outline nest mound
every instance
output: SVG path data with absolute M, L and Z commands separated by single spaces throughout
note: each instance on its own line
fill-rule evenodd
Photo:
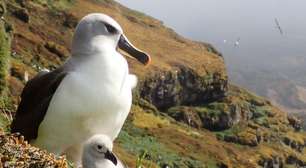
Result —
M 21 136 L 18 134 L 11 134 L 5 135 L 4 133 L 0 133 L 0 167 L 7 168 L 15 167 L 18 168 L 29 168 L 27 167 L 36 168 L 42 168 L 40 167 L 49 168 L 67 168 L 68 166 L 67 159 L 66 161 L 65 157 L 60 156 L 56 156 L 40 149 L 32 146 L 25 141 L 23 136 Z

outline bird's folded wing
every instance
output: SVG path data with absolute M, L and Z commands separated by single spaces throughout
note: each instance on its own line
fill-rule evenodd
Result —
M 43 119 L 48 109 L 48 107 L 53 95 L 64 78 L 68 72 L 65 72 L 63 68 L 59 68 L 54 71 L 50 72 L 45 71 L 41 72 L 36 76 L 28 82 L 23 90 L 21 97 L 21 101 L 19 105 L 14 119 L 11 125 L 11 133 L 19 132 L 24 136 L 26 140 L 37 139 L 38 130 L 39 126 Z

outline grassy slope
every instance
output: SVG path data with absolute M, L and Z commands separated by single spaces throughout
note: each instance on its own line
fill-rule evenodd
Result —
M 10 49 L 9 42 L 9 38 L 6 33 L 5 30 L 4 23 L 0 23 L 0 94 L 2 94 L 6 87 L 6 81 L 8 65 L 8 58 L 10 54 L 9 55 Z
M 102 12 L 110 15 L 119 21 L 129 38 L 135 45 L 151 54 L 153 59 L 152 66 L 144 67 L 135 61 L 128 58 L 131 70 L 143 80 L 152 74 L 164 70 L 170 70 L 181 64 L 190 67 L 198 73 L 203 75 L 218 72 L 226 79 L 226 73 L 223 58 L 213 53 L 210 47 L 181 37 L 168 28 L 164 27 L 161 22 L 145 15 L 128 9 L 109 0 L 97 0 L 61 1 L 50 4 L 48 0 L 33 0 L 26 4 L 31 21 L 27 23 L 10 14 L 7 19 L 14 24 L 14 37 L 12 45 L 12 50 L 17 53 L 11 57 L 11 75 L 9 79 L 9 86 L 13 101 L 17 104 L 19 95 L 24 83 L 24 72 L 27 71 L 32 76 L 37 72 L 38 66 L 42 67 L 53 68 L 61 64 L 67 57 L 70 50 L 69 46 L 73 31 L 72 25 L 84 15 L 93 12 Z M 272 158 L 276 155 L 285 159 L 289 154 L 301 158 L 306 158 L 306 151 L 298 152 L 285 145 L 281 141 L 286 135 L 290 135 L 294 141 L 301 142 L 306 138 L 304 134 L 295 131 L 288 125 L 287 116 L 276 108 L 266 104 L 268 110 L 257 109 L 259 116 L 255 120 L 242 122 L 227 130 L 215 132 L 204 129 L 196 129 L 176 121 L 163 113 L 150 110 L 134 105 L 130 116 L 116 143 L 116 151 L 122 159 L 132 167 L 136 166 L 136 160 L 143 157 L 146 167 L 162 166 L 166 164 L 176 167 L 221 167 L 225 164 L 229 167 L 257 167 L 259 160 Z M 212 105 L 206 104 L 198 108 L 214 113 L 213 107 L 223 104 L 229 105 L 234 104 L 241 106 L 255 100 L 260 102 L 261 99 L 245 91 L 232 86 L 228 97 Z M 233 136 L 238 137 L 244 142 L 253 141 L 257 128 L 269 140 L 265 141 L 254 147 L 223 141 L 224 137 Z M 14 10 L 20 6 L 12 2 L 10 9 Z M 228 111 L 222 107 L 217 107 L 221 111 Z M 50 47 L 59 52 L 50 52 Z M 266 111 L 274 115 L 268 116 Z M 215 115 L 220 115 L 217 111 Z
M 9 32 L 10 28 L 8 24 L 6 24 L 2 19 L 0 22 L 0 113 L 0 128 L 6 130 L 6 126 L 8 122 L 9 119 L 7 114 L 8 110 L 12 106 L 10 101 L 7 84 L 8 84 L 8 71 L 10 55 L 10 42 L 11 38 Z M 0 15 L 5 15 L 5 11 Z M 2 3 L 0 3 L 1 7 L 4 6 Z
M 281 140 L 285 137 L 290 136 L 292 140 L 301 141 L 304 145 L 306 135 L 295 131 L 288 126 L 287 116 L 276 108 L 268 104 L 270 103 L 265 103 L 255 108 L 264 108 L 270 115 L 264 114 L 251 121 L 245 122 L 241 122 L 232 128 L 222 131 L 211 132 L 204 129 L 196 129 L 177 122 L 167 117 L 157 116 L 151 113 L 147 113 L 137 106 L 134 106 L 130 119 L 118 140 L 118 144 L 130 153 L 135 154 L 141 154 L 144 150 L 148 150 L 148 155 L 150 159 L 154 160 L 154 163 L 166 163 L 172 167 L 188 167 L 189 164 L 192 167 L 221 167 L 226 164 L 229 167 L 258 167 L 258 163 L 264 159 L 268 160 L 276 156 L 284 159 L 288 156 L 296 156 L 302 160 L 306 155 L 305 150 L 302 152 L 295 151 L 288 146 L 284 146 Z M 251 101 L 264 101 L 264 100 L 236 87 L 231 87 L 229 97 L 218 102 L 227 104 L 236 103 L 240 104 L 247 103 Z M 254 147 L 247 145 L 256 139 L 257 132 L 260 132 L 262 139 L 266 139 Z M 230 136 L 239 137 L 241 142 L 236 142 L 232 143 L 223 141 L 223 136 Z M 128 160 L 130 165 L 133 165 L 134 160 Z

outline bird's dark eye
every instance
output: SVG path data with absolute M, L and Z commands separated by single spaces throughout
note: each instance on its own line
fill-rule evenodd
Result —
M 111 25 L 106 23 L 105 22 L 105 26 L 107 30 L 110 34 L 116 34 L 117 33 L 117 29 Z
M 103 148 L 102 147 L 101 145 L 97 145 L 97 147 L 99 150 Z

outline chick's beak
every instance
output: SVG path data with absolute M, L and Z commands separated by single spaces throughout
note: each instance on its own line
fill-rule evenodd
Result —
M 111 151 L 107 150 L 107 152 L 105 154 L 105 158 L 109 160 L 115 165 L 117 165 L 117 161 L 118 162 L 116 157 Z

